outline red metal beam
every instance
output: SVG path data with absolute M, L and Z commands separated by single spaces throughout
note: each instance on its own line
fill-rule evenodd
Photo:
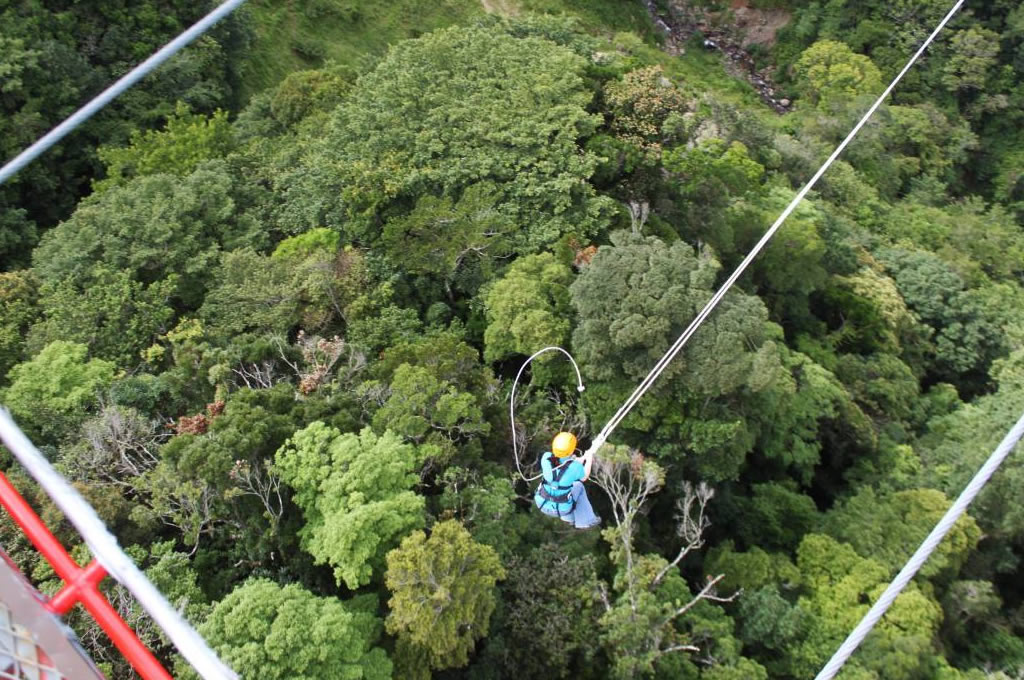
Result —
M 47 609 L 59 616 L 65 616 L 81 598 L 83 591 L 90 589 L 96 589 L 108 573 L 97 561 L 93 560 L 85 570 L 79 570 L 77 575 L 73 581 L 67 582 L 63 588 L 51 598 L 47 605 Z
M 60 615 L 66 614 L 76 602 L 80 602 L 112 640 L 122 654 L 144 680 L 173 680 L 171 675 L 167 672 L 116 611 L 97 587 L 106 575 L 105 569 L 94 560 L 83 570 L 71 557 L 6 477 L 0 472 L 0 503 L 53 568 L 66 585 L 47 605 L 48 609 Z

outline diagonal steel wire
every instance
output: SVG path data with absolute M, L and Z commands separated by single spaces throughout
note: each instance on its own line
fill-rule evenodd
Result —
M 86 121 L 110 102 L 135 84 L 242 4 L 246 0 L 227 0 L 196 23 L 98 95 L 52 130 L 0 168 L 0 185 Z
M 965 488 L 907 563 L 819 673 L 814 680 L 832 680 L 855 650 L 885 613 L 896 598 L 927 560 L 942 540 L 989 480 L 995 471 L 1024 436 L 1024 415 L 1022 415 Z
M 797 194 L 773 224 L 706 305 L 698 314 L 594 439 L 587 453 L 594 453 L 600 448 L 618 425 L 632 409 L 713 311 L 727 292 L 771 239 L 799 204 L 873 115 L 896 86 L 962 6 L 965 0 L 958 0 L 903 68 L 819 169 Z
M 70 483 L 56 470 L 20 429 L 6 410 L 0 406 L 0 440 L 45 491 L 81 535 L 95 558 L 107 571 L 109 575 L 127 588 L 167 635 L 182 655 L 205 680 L 237 680 L 238 676 L 220 660 L 196 631 L 167 600 L 123 550 L 94 509 Z

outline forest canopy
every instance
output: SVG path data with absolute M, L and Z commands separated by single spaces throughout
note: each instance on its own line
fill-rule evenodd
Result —
M 640 2 L 537 0 L 437 3 L 388 46 L 342 61 L 322 41 L 396 29 L 388 12 L 361 1 L 306 0 L 284 9 L 254 1 L 0 189 L 0 400 L 60 471 L 84 493 L 135 560 L 243 678 L 668 678 L 725 680 L 813 678 L 1024 408 L 1024 8 L 1001 0 L 963 10 L 600 451 L 585 487 L 603 526 L 583 532 L 539 513 L 514 463 L 513 428 L 528 475 L 559 431 L 573 431 L 585 448 L 949 8 L 931 1 L 656 3 L 673 36 L 659 35 Z M 1024 465 L 1013 455 L 842 673 L 858 680 L 1010 680 L 1024 674 L 1024 515 L 1017 497 Z M 8 158 L 199 16 L 209 3 L 28 1 L 0 3 L 0 147 Z M 268 30 L 290 14 L 301 11 L 306 37 L 289 39 L 293 69 L 265 89 Z M 3 448 L 2 469 L 79 557 L 87 548 Z M 5 516 L 0 523 L 3 550 L 46 593 L 59 582 Z M 109 677 L 133 677 L 124 660 L 82 613 L 69 621 Z M 165 665 L 187 678 L 192 672 L 136 605 L 121 597 L 122 610 Z M 580 364 L 586 391 L 563 356 L 550 353 L 530 365 L 515 393 L 516 423 L 507 417 L 514 377 L 527 357 L 549 344 L 566 347 Z M 788 104 L 770 108 L 734 63 L 744 43 L 750 62 Z M 777 23 L 769 40 L 743 42 L 760 17 Z

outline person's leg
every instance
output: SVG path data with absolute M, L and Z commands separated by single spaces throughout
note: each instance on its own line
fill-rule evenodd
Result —
M 590 503 L 583 483 L 578 481 L 573 484 L 572 494 L 575 501 L 573 516 L 574 524 L 575 528 L 584 529 L 589 528 L 601 524 L 601 518 L 595 514 Z
M 559 514 L 559 513 L 555 504 L 550 502 L 544 502 L 539 500 L 535 500 L 535 505 L 540 509 L 542 513 L 551 517 L 556 517 L 567 523 L 573 523 L 573 512 Z

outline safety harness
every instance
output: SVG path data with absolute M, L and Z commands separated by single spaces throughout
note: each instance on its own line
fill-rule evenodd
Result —
M 552 479 L 549 483 L 546 478 L 540 484 L 538 490 L 539 495 L 544 499 L 545 503 L 550 502 L 555 503 L 556 512 L 560 518 L 563 513 L 559 508 L 560 504 L 570 502 L 570 508 L 563 514 L 568 514 L 574 511 L 576 501 L 572 496 L 572 485 L 565 486 L 560 483 L 561 479 L 568 467 L 567 463 L 571 463 L 571 457 L 570 460 L 561 463 L 556 467 L 552 465 L 551 472 Z M 549 484 L 560 493 L 552 493 L 548 491 L 547 486 Z

